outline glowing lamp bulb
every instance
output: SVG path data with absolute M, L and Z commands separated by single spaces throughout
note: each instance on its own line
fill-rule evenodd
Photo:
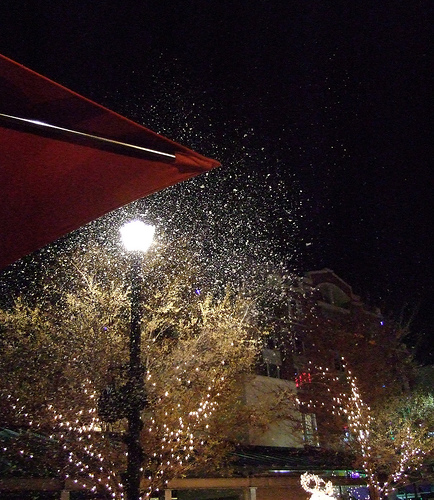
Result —
M 129 251 L 137 251 L 146 252 L 149 248 L 152 242 L 155 231 L 155 227 L 151 225 L 148 225 L 143 222 L 138 220 L 129 222 L 120 228 L 121 238 L 125 249 Z

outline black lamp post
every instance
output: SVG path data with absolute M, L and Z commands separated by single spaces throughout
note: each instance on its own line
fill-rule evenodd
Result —
M 132 252 L 131 279 L 131 319 L 129 353 L 128 381 L 125 394 L 126 414 L 128 422 L 128 431 L 126 436 L 127 450 L 127 468 L 125 480 L 126 484 L 126 494 L 127 500 L 138 500 L 140 496 L 141 466 L 143 455 L 140 439 L 140 433 L 143 425 L 140 414 L 144 406 L 143 368 L 141 361 L 141 330 L 140 326 L 141 316 L 140 302 L 141 298 L 141 280 L 140 271 L 143 253 L 147 251 L 152 242 L 155 228 L 136 220 L 123 226 L 120 230 L 123 243 L 126 249 Z

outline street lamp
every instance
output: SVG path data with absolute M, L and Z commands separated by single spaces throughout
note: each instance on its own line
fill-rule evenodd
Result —
M 144 405 L 143 368 L 141 362 L 141 330 L 140 326 L 141 318 L 140 300 L 141 290 L 141 280 L 140 271 L 143 253 L 147 251 L 152 242 L 155 230 L 154 226 L 148 225 L 137 219 L 122 226 L 120 230 L 122 241 L 126 250 L 132 252 L 131 279 L 131 318 L 129 352 L 129 365 L 128 372 L 126 411 L 128 423 L 128 431 L 126 435 L 127 452 L 126 491 L 127 500 L 138 500 L 140 496 L 140 484 L 141 476 L 140 471 L 143 454 L 140 442 L 140 433 L 143 426 L 140 415 Z
M 146 252 L 152 243 L 155 231 L 155 227 L 151 225 L 148 225 L 139 220 L 134 220 L 127 223 L 120 228 L 121 238 L 126 250 L 131 251 Z

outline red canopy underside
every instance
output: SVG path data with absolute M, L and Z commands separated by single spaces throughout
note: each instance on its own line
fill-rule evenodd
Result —
M 62 132 L 54 134 L 27 127 L 12 125 L 0 117 L 0 269 L 22 257 L 97 218 L 108 212 L 138 199 L 218 166 L 218 162 L 202 156 L 78 95 L 0 55 L 0 114 L 35 120 L 57 126 L 174 155 L 174 159 L 150 155 L 139 151 L 108 147 L 93 141 L 85 142 L 64 136 Z

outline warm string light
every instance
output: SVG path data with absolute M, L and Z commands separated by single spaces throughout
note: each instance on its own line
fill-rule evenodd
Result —
M 406 478 L 406 474 L 411 466 L 413 472 L 421 467 L 426 452 L 416 445 L 411 427 L 406 426 L 406 433 L 400 446 L 398 463 L 396 469 L 389 474 L 388 480 L 383 483 L 378 480 L 378 474 L 376 468 L 376 462 L 373 447 L 371 443 L 371 429 L 375 422 L 370 407 L 364 402 L 359 389 L 357 379 L 348 368 L 343 356 L 341 360 L 349 392 L 342 391 L 336 396 L 330 397 L 331 407 L 330 411 L 334 415 L 342 415 L 346 417 L 349 435 L 353 437 L 358 444 L 362 460 L 362 464 L 371 485 L 377 490 L 380 495 L 390 493 L 395 489 L 393 485 Z M 339 377 L 333 376 L 328 368 L 317 367 L 309 360 L 310 370 L 328 385 L 342 382 Z M 304 406 L 312 410 L 317 410 L 325 407 L 325 403 L 310 399 L 306 401 L 300 401 L 300 407 Z M 326 391 L 330 393 L 331 389 Z
M 53 419 L 53 432 L 48 438 L 61 440 L 61 447 L 67 457 L 67 461 L 81 476 L 85 475 L 90 481 L 86 482 L 77 478 L 73 479 L 70 473 L 64 471 L 64 479 L 71 479 L 76 485 L 96 493 L 99 487 L 103 487 L 114 500 L 124 500 L 123 486 L 116 478 L 117 474 L 110 467 L 108 461 L 104 458 L 103 453 L 97 451 L 97 445 L 101 440 L 102 423 L 96 415 L 97 409 L 91 406 L 86 412 L 82 410 L 76 411 L 70 414 L 71 418 L 67 420 L 65 415 L 57 410 L 53 404 L 48 404 L 47 408 Z M 19 398 L 10 406 L 19 413 L 28 418 L 27 423 L 30 428 L 40 428 L 30 417 L 29 413 L 25 412 L 24 406 L 18 407 Z M 83 391 L 87 396 L 90 402 L 94 403 L 98 394 L 87 386 Z M 85 423 L 81 420 L 85 416 L 92 418 Z M 90 385 L 90 381 L 86 380 L 83 385 Z M 72 450 L 71 446 L 76 447 L 78 443 L 78 450 Z M 13 396 L 8 394 L 8 399 L 13 401 Z M 28 458 L 33 459 L 33 454 L 29 453 Z M 24 449 L 19 453 L 24 456 Z
M 101 433 L 101 422 L 97 417 L 93 417 L 90 425 L 72 425 L 68 422 L 59 421 L 57 425 L 61 429 L 65 427 L 69 434 L 65 436 L 61 434 L 62 439 L 64 439 L 63 449 L 68 455 L 68 462 L 81 474 L 86 474 L 93 484 L 96 480 L 100 486 L 104 487 L 111 496 L 115 499 L 124 499 L 123 486 L 116 478 L 117 474 L 110 467 L 103 454 L 94 450 L 95 444 L 91 442 L 95 439 L 95 433 Z M 81 445 L 78 451 L 74 451 L 70 450 L 71 442 L 74 443 L 73 439 Z M 91 462 L 96 462 L 96 465 L 91 466 L 83 462 L 86 458 Z M 95 484 L 89 490 L 96 493 L 97 487 Z M 59 420 L 56 416 L 55 410 L 52 406 L 55 420 Z M 65 479 L 69 478 L 69 474 L 67 474 Z M 83 487 L 89 486 L 84 483 Z M 97 436 L 96 441 L 99 441 Z
M 231 378 L 225 375 L 230 368 L 230 363 L 224 360 L 220 361 L 217 367 L 204 371 L 201 366 L 191 367 L 191 358 L 181 364 L 174 366 L 173 378 L 176 382 L 173 388 L 168 380 L 164 380 L 164 386 L 160 388 L 158 382 L 152 382 L 152 392 L 159 394 L 155 400 L 157 404 L 147 422 L 145 426 L 144 446 L 155 443 L 152 459 L 149 465 L 151 473 L 147 475 L 148 485 L 145 496 L 146 499 L 158 488 L 163 488 L 169 479 L 175 475 L 184 474 L 190 469 L 197 465 L 195 458 L 205 457 L 207 444 L 206 438 L 211 431 L 213 417 L 218 409 L 220 397 L 231 383 Z M 196 380 L 195 375 L 200 372 L 207 373 L 207 386 L 200 378 Z M 147 376 L 148 382 L 158 379 L 148 371 Z M 164 418 L 158 418 L 159 411 L 163 411 Z M 179 399 L 181 393 L 181 398 L 186 397 L 182 406 Z M 195 389 L 191 393 L 190 388 L 194 385 Z
M 153 491 L 160 486 L 164 486 L 167 482 L 165 475 L 172 470 L 185 471 L 192 466 L 192 458 L 198 454 L 205 443 L 204 439 L 199 437 L 201 429 L 206 431 L 210 428 L 208 422 L 218 408 L 219 389 L 210 385 L 203 389 L 205 393 L 194 408 L 188 412 L 187 416 L 177 416 L 176 428 L 165 422 L 159 426 L 153 416 L 150 420 L 150 424 L 147 428 L 148 434 L 160 437 L 160 451 L 153 454 L 153 459 L 158 458 L 158 464 L 152 475 L 147 478 L 150 483 L 145 493 L 145 498 L 149 498 Z M 159 397 L 158 402 L 164 408 L 172 397 L 172 393 L 167 390 Z M 178 403 L 165 413 L 165 417 L 177 413 L 180 407 Z M 182 377 L 177 377 L 178 382 L 182 382 Z M 220 377 L 220 382 L 224 381 L 225 377 Z M 216 378 L 212 378 L 212 382 L 216 382 Z M 178 365 L 175 370 L 180 370 Z M 190 379 L 186 382 L 190 385 Z M 198 372 L 198 367 L 194 370 Z
M 179 365 L 171 381 L 148 372 L 146 378 L 152 403 L 152 413 L 145 410 L 143 416 L 145 426 L 142 435 L 145 449 L 148 435 L 153 435 L 153 439 L 161 440 L 154 456 L 157 467 L 150 467 L 151 475 L 147 474 L 150 486 L 148 493 L 165 484 L 169 478 L 180 471 L 185 471 L 195 465 L 192 459 L 198 457 L 200 461 L 208 444 L 207 439 L 216 421 L 212 419 L 220 406 L 221 396 L 231 386 L 233 379 L 231 374 L 233 362 L 232 358 L 225 360 L 217 359 L 218 366 L 210 368 L 202 366 L 202 357 L 190 356 L 198 366 L 191 367 L 191 359 L 183 365 Z M 119 482 L 114 486 L 116 474 L 112 471 L 105 453 L 100 454 L 95 451 L 103 432 L 104 426 L 97 417 L 96 403 L 98 396 L 87 380 L 82 391 L 86 401 L 79 411 L 74 408 L 63 408 L 57 403 L 48 407 L 53 429 L 52 439 L 58 439 L 65 454 L 70 471 L 64 471 L 68 478 L 93 491 L 104 487 L 113 498 L 123 498 L 122 486 Z M 186 397 L 185 401 L 179 400 L 176 387 L 181 385 Z M 71 470 L 81 476 L 85 476 L 86 480 L 75 479 Z M 142 472 L 148 471 L 147 463 L 143 463 Z M 159 413 L 164 408 L 166 414 Z M 25 413 L 24 406 L 20 413 Z M 76 398 L 74 402 L 77 407 Z
M 396 483 L 405 477 L 405 473 L 411 465 L 413 470 L 417 470 L 422 463 L 425 452 L 418 447 L 413 445 L 413 434 L 409 426 L 406 429 L 406 434 L 401 445 L 397 469 L 389 474 L 389 479 L 382 484 L 378 479 L 374 464 L 376 462 L 370 442 L 370 430 L 374 420 L 370 412 L 370 408 L 363 401 L 357 385 L 357 380 L 348 369 L 348 376 L 351 386 L 350 403 L 352 403 L 352 409 L 348 416 L 348 422 L 359 443 L 363 458 L 364 469 L 368 474 L 371 482 L 380 494 L 386 494 L 391 493 L 394 489 L 391 483 Z
M 405 439 L 401 445 L 400 454 L 400 458 L 397 469 L 392 475 L 392 482 L 398 482 L 402 478 L 406 477 L 406 472 L 408 469 L 409 464 L 412 464 L 414 469 L 417 470 L 422 464 L 423 459 L 427 453 L 417 446 L 413 447 L 408 445 L 414 440 L 413 434 L 410 427 L 407 425 L 405 433 Z
M 377 480 L 375 471 L 372 466 L 374 462 L 370 444 L 369 446 L 370 429 L 373 422 L 369 407 L 364 403 L 359 390 L 356 378 L 348 368 L 344 357 L 341 357 L 342 365 L 350 391 L 349 393 L 343 392 L 331 399 L 337 404 L 332 404 L 332 413 L 346 416 L 349 434 L 354 437 L 359 446 L 362 458 L 363 467 L 369 478 L 371 484 L 374 485 L 381 494 L 385 486 L 380 484 Z M 329 370 L 324 371 L 321 367 L 320 375 L 324 377 L 328 376 Z M 339 382 L 339 377 L 331 377 L 333 382 Z

